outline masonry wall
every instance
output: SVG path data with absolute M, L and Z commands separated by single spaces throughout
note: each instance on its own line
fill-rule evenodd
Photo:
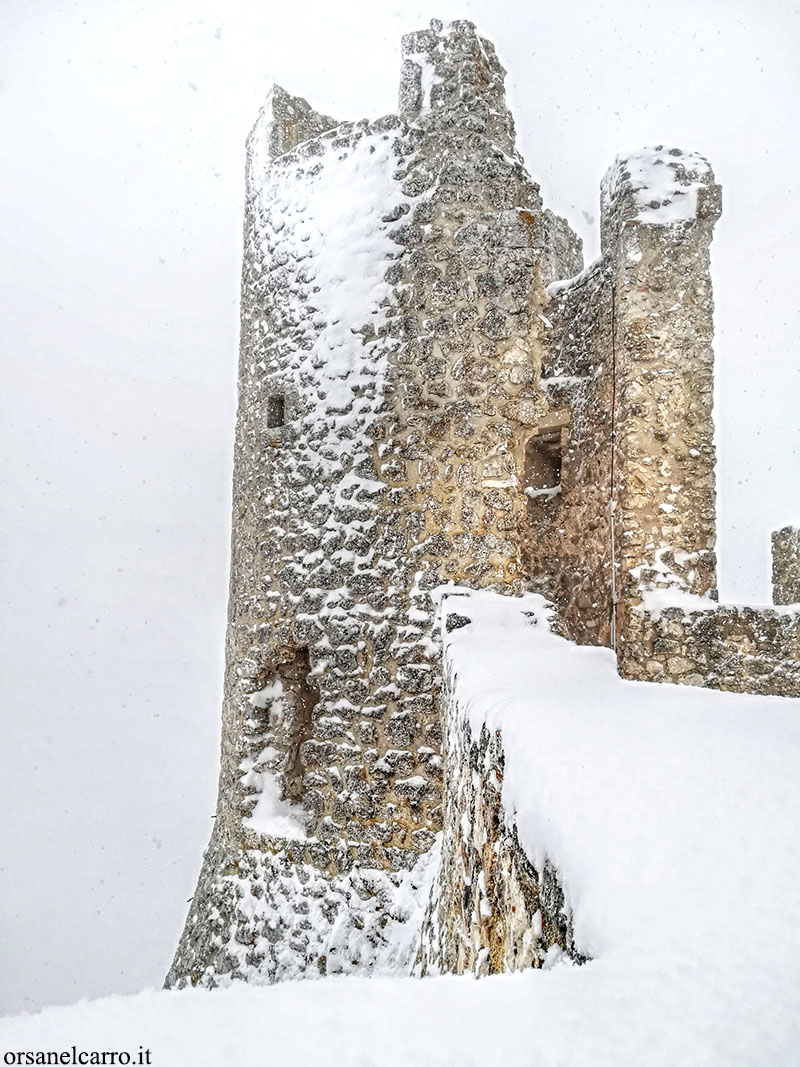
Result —
M 772 560 L 773 603 L 777 605 L 800 604 L 800 526 L 787 526 L 773 533 L 771 538 Z
M 713 227 L 720 213 L 720 191 L 709 166 L 699 155 L 663 148 L 618 160 L 604 180 L 601 202 L 601 221 L 604 252 L 611 264 L 614 299 L 614 350 L 617 381 L 615 419 L 615 559 L 620 563 L 619 658 L 623 674 L 627 657 L 627 613 L 639 601 L 640 568 L 667 563 L 671 573 L 679 573 L 683 590 L 716 599 L 715 513 L 715 458 L 713 438 L 713 308 L 710 275 L 710 246 Z
M 536 495 L 529 503 L 531 535 L 528 563 L 532 584 L 559 606 L 568 636 L 581 642 L 616 645 L 620 674 L 631 679 L 709 686 L 733 691 L 798 695 L 798 613 L 716 604 L 715 499 L 713 424 L 713 306 L 710 276 L 710 242 L 720 210 L 720 190 L 706 161 L 695 154 L 659 146 L 617 160 L 604 179 L 601 195 L 602 258 L 573 281 L 551 285 L 542 379 L 554 417 L 570 421 L 558 493 Z M 796 543 L 793 527 L 772 536 L 776 603 L 791 603 L 799 587 L 795 581 Z
M 430 591 L 447 581 L 516 595 L 532 585 L 557 604 L 565 634 L 581 642 L 615 645 L 623 676 L 794 695 L 800 685 L 797 612 L 716 607 L 712 319 L 709 250 L 720 192 L 703 157 L 660 146 L 618 160 L 602 184 L 602 259 L 584 272 L 579 241 L 565 221 L 547 211 L 517 152 L 497 55 L 469 22 L 433 23 L 404 39 L 398 116 L 341 124 L 280 89 L 273 90 L 248 142 L 231 572 L 219 795 L 215 827 L 167 984 L 273 979 L 338 969 L 359 938 L 343 932 L 345 901 L 370 935 L 362 968 L 377 966 L 383 920 L 409 886 L 418 886 L 437 833 L 443 829 L 441 893 L 427 920 L 421 968 L 484 972 L 538 964 L 549 944 L 573 951 L 553 875 L 531 869 L 499 807 L 502 738 L 472 735 L 450 707 L 444 754 L 441 656 Z M 776 541 L 777 596 L 795 595 L 794 540 Z
M 612 351 L 612 293 L 607 265 L 600 260 L 571 281 L 550 285 L 541 384 L 548 401 L 551 420 L 564 425 L 564 449 L 558 493 L 528 491 L 528 516 L 527 565 L 532 587 L 557 605 L 568 637 L 581 643 L 609 645 L 613 594 L 611 551 L 612 408 L 615 384 Z
M 421 975 L 447 973 L 483 975 L 541 967 L 550 949 L 559 948 L 579 963 L 584 960 L 575 947 L 570 918 L 556 871 L 547 863 L 539 873 L 520 845 L 514 823 L 509 821 L 500 801 L 504 765 L 502 734 L 485 729 L 474 737 L 468 718 L 455 696 L 455 679 L 449 671 L 445 688 L 445 806 L 440 868 L 423 922 L 415 972 Z M 449 617 L 452 625 L 470 625 L 469 620 L 454 613 Z
M 702 686 L 735 692 L 800 697 L 800 610 L 794 611 L 731 605 L 723 605 L 701 610 L 667 607 L 656 611 L 634 610 L 629 613 L 627 624 L 627 655 L 622 673 L 627 677 L 647 681 L 661 681 Z
M 339 126 L 281 90 L 273 94 L 249 141 L 239 403 L 235 456 L 232 561 L 220 789 L 215 829 L 169 982 L 206 982 L 217 973 L 238 973 L 233 941 L 262 936 L 236 903 L 242 882 L 256 887 L 279 855 L 338 880 L 357 866 L 391 872 L 413 868 L 442 825 L 440 670 L 429 589 L 447 579 L 516 592 L 523 588 L 527 501 L 521 491 L 525 443 L 549 405 L 539 386 L 545 294 L 541 273 L 573 270 L 580 243 L 543 205 L 513 146 L 513 123 L 504 103 L 503 70 L 492 49 L 467 22 L 433 27 L 405 38 L 399 117 Z M 290 941 L 293 919 L 275 919 Z
M 611 261 L 614 298 L 614 356 L 616 369 L 615 444 L 615 560 L 619 563 L 618 664 L 623 677 L 707 686 L 734 691 L 796 695 L 800 692 L 799 615 L 763 609 L 716 605 L 715 484 L 713 432 L 713 307 L 709 258 L 713 227 L 720 214 L 720 190 L 705 159 L 676 149 L 660 148 L 619 160 L 604 180 L 601 205 L 604 255 Z

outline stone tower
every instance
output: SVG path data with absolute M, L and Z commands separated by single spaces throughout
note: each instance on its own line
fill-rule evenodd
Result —
M 373 122 L 339 123 L 275 87 L 248 138 L 231 570 L 219 796 L 215 827 L 167 984 L 222 983 L 407 965 L 416 951 L 414 913 L 436 871 L 432 848 L 444 821 L 443 804 L 460 768 L 442 766 L 441 643 L 432 592 L 446 582 L 517 595 L 529 588 L 546 594 L 558 610 L 562 632 L 581 642 L 614 645 L 625 675 L 766 692 L 800 692 L 798 616 L 716 606 L 709 243 L 721 202 L 711 169 L 703 157 L 662 146 L 616 160 L 602 187 L 603 257 L 583 272 L 581 244 L 566 222 L 546 209 L 517 152 L 497 54 L 469 22 L 433 23 L 404 38 L 398 114 Z M 759 673 L 739 653 L 754 646 L 769 667 Z
M 276 865 L 284 862 L 336 883 L 355 866 L 394 872 L 413 867 L 441 827 L 440 669 L 430 590 L 448 580 L 518 593 L 523 587 L 527 500 L 521 491 L 526 441 L 548 407 L 539 385 L 547 282 L 582 269 L 581 244 L 564 221 L 547 211 L 515 148 L 513 121 L 504 101 L 504 73 L 493 48 L 468 22 L 433 22 L 430 29 L 404 37 L 399 114 L 375 122 L 337 123 L 279 89 L 273 90 L 248 140 L 238 416 L 235 451 L 232 558 L 219 799 L 215 828 L 169 981 L 218 981 L 220 975 L 290 974 L 262 933 L 270 922 L 285 923 L 263 894 L 261 919 L 241 904 L 241 884 L 277 883 Z

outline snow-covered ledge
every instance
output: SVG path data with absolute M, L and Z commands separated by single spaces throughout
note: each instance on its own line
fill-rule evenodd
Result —
M 800 908 L 800 886 L 796 874 L 798 780 L 795 767 L 800 747 L 799 701 L 621 680 L 611 649 L 573 645 L 554 632 L 541 597 L 511 597 L 450 587 L 441 594 L 447 692 L 444 843 L 438 892 L 452 903 L 437 910 L 435 898 L 423 927 L 423 969 L 512 970 L 513 945 L 527 947 L 522 966 L 562 962 L 532 985 L 529 1003 L 534 1032 L 564 1025 L 564 1062 L 580 1062 L 578 1030 L 592 1031 L 586 1062 L 652 1062 L 653 1035 L 664 1035 L 663 1019 L 681 1017 L 668 1053 L 660 1047 L 657 1062 L 740 1063 L 739 1042 L 753 1049 L 752 1062 L 782 1062 L 779 1037 L 769 1022 L 795 1012 L 799 938 L 790 917 Z M 567 946 L 588 958 L 584 966 L 572 967 L 564 953 L 547 952 L 547 907 L 514 899 L 508 885 L 541 887 L 553 871 L 563 889 L 562 923 L 568 932 Z M 461 939 L 453 960 L 441 948 L 456 939 L 441 937 L 441 922 L 451 908 L 457 917 L 459 892 L 465 901 L 454 931 Z M 608 1043 L 640 1050 L 638 1055 L 597 1055 Z M 509 879 L 509 858 L 522 873 Z M 746 1022 L 736 1006 L 747 1004 Z
M 628 571 L 635 583 L 634 601 L 624 615 L 619 646 L 619 665 L 623 678 L 667 682 L 763 695 L 800 696 L 800 605 L 789 603 L 790 566 L 778 571 L 783 580 L 774 606 L 719 604 L 713 598 L 692 593 L 691 577 L 698 555 L 675 552 L 663 547 L 656 552 L 654 562 Z
M 575 946 L 570 918 L 556 869 L 544 854 L 534 857 L 520 843 L 515 808 L 507 805 L 502 791 L 507 771 L 502 730 L 490 726 L 462 683 L 461 647 L 473 645 L 476 630 L 489 637 L 483 626 L 494 616 L 517 621 L 525 638 L 532 627 L 551 632 L 552 608 L 542 596 L 530 594 L 509 599 L 491 593 L 448 587 L 437 591 L 446 656 L 444 686 L 444 755 L 445 759 L 444 822 L 440 870 L 426 912 L 417 967 L 418 974 L 469 973 L 480 975 L 551 966 L 563 958 L 584 961 Z M 488 667 L 490 659 L 479 660 Z

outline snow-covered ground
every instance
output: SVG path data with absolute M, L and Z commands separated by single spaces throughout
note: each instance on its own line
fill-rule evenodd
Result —
M 234 1063 L 436 1064 L 627 1065 L 791 1065 L 800 1062 L 800 744 L 800 701 L 620 681 L 609 650 L 573 646 L 548 631 L 541 598 L 472 593 L 443 603 L 474 621 L 446 636 L 459 705 L 478 731 L 483 723 L 502 731 L 506 755 L 503 797 L 506 811 L 516 819 L 521 841 L 538 865 L 547 855 L 558 869 L 571 907 L 577 946 L 593 959 L 580 968 L 561 962 L 543 971 L 489 978 L 339 978 L 213 991 L 147 992 L 0 1020 L 0 1051 L 51 1049 L 151 1049 L 153 1064 L 219 1065 Z

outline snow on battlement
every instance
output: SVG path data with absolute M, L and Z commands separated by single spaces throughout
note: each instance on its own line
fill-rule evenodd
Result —
M 666 227 L 689 223 L 700 217 L 716 220 L 721 212 L 721 194 L 708 161 L 697 152 L 659 145 L 618 156 L 611 168 L 606 173 L 601 184 L 601 224 L 604 249 L 608 246 L 621 225 L 627 222 Z

